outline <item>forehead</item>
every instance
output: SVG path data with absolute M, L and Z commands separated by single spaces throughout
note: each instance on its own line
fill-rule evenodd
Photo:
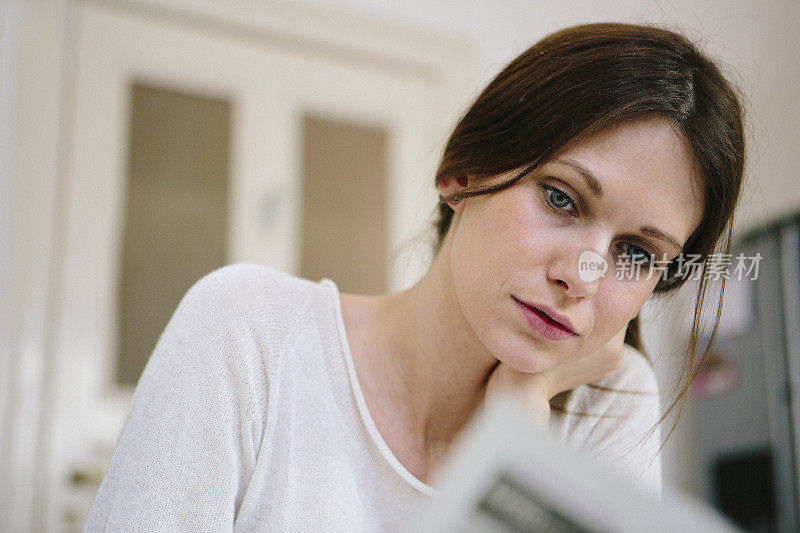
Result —
M 701 220 L 703 208 L 702 194 L 691 151 L 669 122 L 659 118 L 649 118 L 623 123 L 571 144 L 558 152 L 545 166 L 563 168 L 582 183 L 582 176 L 570 163 L 588 170 L 602 186 L 603 194 L 599 201 L 617 211 L 617 216 L 625 215 L 638 223 L 670 226 L 662 228 L 681 237 L 688 237 Z

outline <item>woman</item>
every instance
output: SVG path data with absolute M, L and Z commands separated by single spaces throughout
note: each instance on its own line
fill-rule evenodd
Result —
M 495 78 L 461 119 L 448 142 L 436 178 L 440 200 L 434 260 L 422 280 L 404 292 L 375 296 L 340 294 L 332 281 L 309 282 L 259 265 L 241 264 L 219 269 L 196 284 L 184 298 L 164 332 L 139 383 L 123 431 L 86 529 L 141 527 L 166 530 L 381 531 L 398 529 L 420 499 L 437 491 L 428 482 L 467 420 L 500 388 L 514 386 L 526 392 L 534 416 L 566 445 L 582 448 L 658 494 L 661 480 L 658 452 L 659 397 L 653 370 L 639 351 L 637 313 L 650 294 L 669 292 L 683 284 L 679 254 L 705 254 L 729 245 L 732 214 L 740 192 L 744 159 L 742 113 L 738 98 L 719 70 L 682 36 L 661 29 L 623 24 L 594 24 L 565 29 L 545 38 L 518 57 Z M 670 409 L 682 403 L 690 380 L 706 281 L 702 277 L 683 387 Z M 610 265 L 604 276 L 587 275 L 578 268 L 581 257 Z M 614 275 L 623 258 L 638 268 L 632 277 Z

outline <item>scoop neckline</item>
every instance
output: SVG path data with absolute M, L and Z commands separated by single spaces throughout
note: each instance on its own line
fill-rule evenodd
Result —
M 341 348 L 351 387 L 360 417 L 368 432 L 374 444 L 384 458 L 398 475 L 402 478 L 413 488 L 429 496 L 438 494 L 440 490 L 425 483 L 408 471 L 392 452 L 381 435 L 368 409 L 356 371 L 345 328 L 338 287 L 334 281 L 328 278 L 324 278 L 319 282 L 329 287 L 334 304 L 337 326 Z

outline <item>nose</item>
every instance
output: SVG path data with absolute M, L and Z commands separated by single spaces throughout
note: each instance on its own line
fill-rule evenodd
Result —
M 595 253 L 570 251 L 561 255 L 552 261 L 547 272 L 548 279 L 560 288 L 566 296 L 577 300 L 591 298 L 597 292 L 601 279 L 606 272 L 600 265 L 600 261 L 604 261 L 603 256 Z M 586 257 L 587 253 L 599 260 L 597 263 L 587 262 Z

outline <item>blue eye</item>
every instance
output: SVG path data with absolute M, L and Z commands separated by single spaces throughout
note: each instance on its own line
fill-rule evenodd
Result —
M 551 186 L 543 185 L 549 204 L 558 209 L 564 211 L 570 211 L 575 208 L 575 204 L 565 192 L 557 188 Z M 572 209 L 564 209 L 569 206 L 572 206 Z
M 624 243 L 622 246 L 623 253 L 628 256 L 630 256 L 635 263 L 643 265 L 648 265 L 652 263 L 654 259 L 654 255 L 640 247 L 630 243 Z

